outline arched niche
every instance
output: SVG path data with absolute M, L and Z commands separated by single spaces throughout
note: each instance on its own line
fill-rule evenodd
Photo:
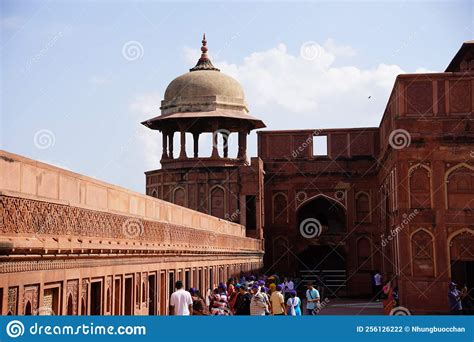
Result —
M 423 228 L 419 228 L 410 235 L 411 249 L 412 275 L 418 277 L 433 277 L 436 275 L 435 262 L 436 258 L 435 257 L 434 241 L 435 241 L 434 235 L 428 230 Z
M 214 185 L 210 190 L 210 214 L 217 217 L 221 218 L 225 218 L 226 209 L 225 196 L 225 190 L 222 186 L 218 185 Z
M 173 203 L 182 206 L 186 206 L 186 193 L 184 188 L 182 187 L 176 187 L 173 191 Z
M 474 201 L 472 200 L 474 197 L 474 168 L 466 163 L 462 163 L 450 168 L 446 173 L 445 179 L 446 189 L 445 187 L 446 195 L 446 208 L 451 209 L 474 210 Z
M 288 223 L 288 199 L 286 194 L 282 192 L 277 192 L 279 193 L 274 194 L 272 200 L 272 222 L 277 224 L 281 224 Z
M 432 207 L 431 184 L 431 172 L 430 168 L 425 165 L 421 164 L 416 164 L 409 169 L 409 200 L 410 208 L 415 209 L 428 209 Z
M 356 220 L 356 222 L 371 222 L 371 203 L 369 194 L 365 192 L 361 191 L 356 194 L 355 197 Z

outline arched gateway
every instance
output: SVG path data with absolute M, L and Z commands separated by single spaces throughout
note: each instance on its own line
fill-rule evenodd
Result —
M 448 239 L 450 258 L 450 275 L 452 280 L 462 285 L 466 285 L 470 290 L 474 285 L 474 230 L 467 229 L 463 229 L 452 234 Z
M 336 200 L 323 195 L 317 195 L 305 201 L 298 207 L 296 212 L 297 218 L 297 224 L 295 228 L 297 231 L 295 263 L 302 281 L 324 282 L 326 289 L 326 295 L 333 295 L 345 291 L 346 271 L 346 254 L 344 238 L 347 230 L 346 225 L 346 210 L 343 204 Z

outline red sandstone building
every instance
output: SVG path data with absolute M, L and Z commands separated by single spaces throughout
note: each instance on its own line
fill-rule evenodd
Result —
M 214 67 L 208 57 L 206 43 L 203 39 L 202 55 L 195 67 L 169 84 L 161 105 L 161 115 L 144 122 L 147 127 L 161 131 L 163 149 L 160 169 L 146 172 L 146 196 L 141 195 L 79 175 L 4 152 L 0 157 L 2 223 L 0 234 L 2 253 L 0 269 L 1 314 L 32 314 L 43 308 L 59 314 L 166 314 L 167 302 L 174 280 L 183 279 L 186 287 L 208 288 L 230 276 L 249 271 L 284 274 L 310 279 L 316 274 L 324 276 L 329 296 L 371 296 L 371 272 L 377 269 L 399 286 L 400 304 L 416 313 L 447 312 L 447 285 L 451 279 L 474 287 L 474 45 L 473 41 L 464 43 L 445 71 L 440 73 L 401 75 L 397 77 L 379 127 L 363 128 L 258 132 L 258 156 L 248 161 L 246 139 L 251 130 L 265 127 L 263 122 L 250 114 L 240 84 Z M 213 145 L 207 156 L 200 156 L 199 137 L 206 133 L 213 133 Z M 228 140 L 237 134 L 238 150 L 235 156 L 229 155 Z M 179 133 L 179 155 L 173 155 L 173 137 Z M 193 155 L 186 154 L 189 132 L 192 136 Z

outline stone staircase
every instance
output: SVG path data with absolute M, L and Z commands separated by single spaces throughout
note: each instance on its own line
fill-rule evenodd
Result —
M 342 269 L 336 269 L 334 270 L 322 270 L 324 280 L 325 290 L 324 296 L 326 297 L 341 296 L 345 295 L 346 289 L 346 285 L 347 277 L 346 270 Z M 300 275 L 302 283 L 304 284 L 311 281 L 315 284 L 319 283 L 318 277 L 320 273 L 320 270 L 300 270 Z

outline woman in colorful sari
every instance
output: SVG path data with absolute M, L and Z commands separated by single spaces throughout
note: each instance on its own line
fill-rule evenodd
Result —
M 233 284 L 229 284 L 227 289 L 228 301 L 229 307 L 231 312 L 234 313 L 234 308 L 238 293 L 239 289 L 236 290 Z M 240 287 L 240 284 L 235 285 L 239 287 Z
M 225 284 L 221 283 L 220 283 L 213 296 L 211 312 L 212 315 L 230 315 L 230 309 L 229 311 L 228 301 L 227 288 Z
M 287 307 L 288 315 L 295 316 L 300 316 L 301 314 L 301 301 L 299 297 L 297 297 L 297 293 L 294 289 L 290 292 L 290 296 L 287 301 Z
M 383 305 L 384 313 L 385 315 L 389 315 L 391 311 L 394 307 L 396 303 L 394 296 L 393 289 L 390 281 L 389 280 L 383 288 L 383 291 L 385 295 L 385 300 L 384 298 Z

